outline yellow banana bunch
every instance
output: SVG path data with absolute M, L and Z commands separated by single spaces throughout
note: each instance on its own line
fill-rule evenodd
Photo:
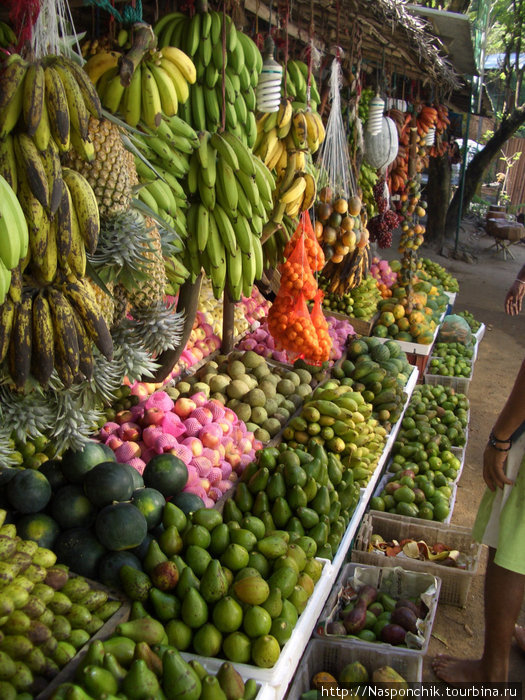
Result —
M 149 52 L 137 67 L 132 78 L 130 85 L 126 87 L 122 84 L 118 67 L 120 54 L 114 51 L 102 51 L 93 55 L 85 64 L 85 71 L 95 85 L 103 106 L 112 113 L 119 113 L 129 125 L 134 126 L 141 120 L 151 129 L 155 130 L 160 126 L 162 115 L 170 117 L 177 114 L 179 108 L 189 97 L 189 84 L 195 83 L 196 77 L 195 67 L 189 56 L 174 46 L 166 46 L 161 49 Z
M 290 100 L 283 100 L 277 112 L 264 114 L 257 123 L 258 134 L 253 151 L 276 176 L 276 187 L 274 195 L 274 206 L 270 219 L 273 225 L 281 226 L 285 214 L 294 218 L 314 204 L 316 193 L 316 183 L 311 156 L 319 147 L 325 137 L 325 133 L 321 118 L 315 111 L 299 109 L 294 110 Z
M 42 289 L 25 288 L 18 303 L 7 298 L 0 307 L 0 360 L 7 358 L 9 371 L 15 387 L 22 391 L 31 376 L 43 386 L 47 385 L 54 370 L 66 389 L 77 379 L 91 378 L 93 373 L 93 343 L 107 359 L 111 358 L 113 350 L 112 340 L 101 312 L 97 305 L 90 287 L 84 280 L 71 278 L 58 285 L 50 285 Z

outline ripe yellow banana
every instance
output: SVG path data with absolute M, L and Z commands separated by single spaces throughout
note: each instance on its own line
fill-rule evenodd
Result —
M 45 83 L 45 76 L 44 69 L 38 61 L 30 65 L 27 69 L 24 80 L 23 113 L 26 131 L 29 136 L 34 136 L 40 122 L 45 105 L 44 97 Z
M 49 120 L 50 129 L 54 139 L 61 152 L 69 151 L 70 143 L 70 119 L 68 103 L 65 88 L 61 81 L 60 76 L 53 66 L 47 66 L 45 69 L 45 97 Z
M 23 109 L 24 81 L 28 65 L 17 53 L 6 60 L 7 64 L 2 74 L 2 89 L 0 97 L 0 138 L 4 138 L 10 133 L 17 123 Z
M 81 235 L 84 241 L 85 247 L 90 254 L 94 253 L 96 249 L 100 230 L 100 224 L 99 211 L 97 201 L 91 185 L 82 174 L 73 169 L 67 168 L 63 168 L 63 178 L 70 192 L 72 202 L 77 218 Z
M 194 64 L 190 57 L 178 48 L 171 46 L 167 47 L 162 47 L 161 52 L 162 56 L 175 64 L 187 82 L 191 84 L 196 83 L 196 69 Z
M 74 75 L 65 64 L 56 62 L 55 66 L 65 90 L 69 112 L 71 126 L 76 130 L 83 139 L 87 138 L 88 134 L 89 118 L 89 114 L 80 88 Z
M 178 98 L 175 84 L 170 74 L 161 67 L 163 66 L 157 66 L 151 62 L 147 64 L 152 73 L 157 85 L 163 113 L 168 116 L 172 116 L 176 114 L 178 110 Z
M 304 176 L 297 176 L 290 187 L 279 195 L 279 199 L 282 203 L 289 204 L 295 201 L 302 195 L 306 188 L 306 182 Z
M 92 83 L 96 85 L 100 78 L 109 70 L 117 67 L 120 56 L 119 52 L 111 51 L 100 51 L 91 57 L 84 66 L 85 71 L 89 77 Z
M 152 73 L 146 65 L 143 65 L 141 78 L 142 82 L 142 117 L 147 126 L 155 131 L 161 123 L 161 115 L 162 109 L 160 97 L 157 85 Z

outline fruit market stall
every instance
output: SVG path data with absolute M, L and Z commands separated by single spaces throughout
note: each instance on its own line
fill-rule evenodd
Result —
M 0 24 L 0 170 L 2 243 L 0 251 L 1 562 L 0 695 L 5 699 L 120 696 L 218 698 L 273 700 L 283 697 L 341 571 L 367 507 L 444 522 L 451 511 L 461 461 L 452 450 L 466 444 L 467 400 L 441 384 L 418 387 L 417 349 L 432 347 L 450 305 L 455 281 L 439 266 L 416 257 L 425 232 L 418 169 L 440 147 L 448 116 L 424 85 L 428 77 L 453 87 L 457 79 L 404 7 L 381 0 L 374 9 L 361 2 L 363 32 L 340 35 L 346 55 L 320 65 L 314 59 L 315 34 L 339 33 L 339 19 L 308 9 L 311 25 L 302 39 L 289 8 L 246 7 L 245 21 L 231 8 L 199 2 L 185 10 L 93 2 L 95 9 L 44 0 L 32 3 L 35 15 Z M 394 65 L 407 61 L 401 82 L 420 79 L 422 94 L 398 111 L 375 95 L 364 53 L 385 18 L 396 32 L 385 46 Z M 371 244 L 388 247 L 396 224 L 401 224 L 400 262 L 372 258 Z M 403 639 L 386 660 L 409 680 L 418 678 L 420 662 L 403 663 Z M 419 56 L 401 45 L 417 37 Z M 253 283 L 276 292 L 271 303 Z M 461 320 L 475 331 L 475 318 Z

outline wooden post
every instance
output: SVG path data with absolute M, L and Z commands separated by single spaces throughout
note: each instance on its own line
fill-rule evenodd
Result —
M 417 115 L 414 108 L 410 129 L 410 144 L 408 168 L 408 175 L 411 180 L 416 174 L 416 165 L 418 146 L 417 119 Z
M 223 326 L 222 337 L 221 352 L 224 354 L 228 354 L 233 350 L 234 340 L 234 307 L 235 305 L 231 298 L 230 294 L 227 288 L 225 288 L 223 298 Z
M 187 281 L 181 286 L 177 303 L 176 312 L 183 311 L 185 314 L 184 327 L 180 344 L 176 349 L 163 352 L 157 359 L 160 366 L 152 380 L 148 379 L 145 381 L 162 382 L 170 374 L 185 348 L 192 330 L 198 306 L 199 299 L 202 280 L 202 274 L 197 277 L 194 283 Z

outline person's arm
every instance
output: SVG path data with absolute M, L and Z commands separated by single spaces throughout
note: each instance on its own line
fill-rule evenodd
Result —
M 505 476 L 504 469 L 506 460 L 511 444 L 511 436 L 525 421 L 525 360 L 519 371 L 512 390 L 492 429 L 490 438 L 484 452 L 483 477 L 489 489 L 493 491 L 497 488 L 502 488 L 506 484 L 513 485 L 512 481 Z
M 521 311 L 523 298 L 525 295 L 525 264 L 519 272 L 516 278 L 508 292 L 505 299 L 505 310 L 508 315 L 516 315 Z

